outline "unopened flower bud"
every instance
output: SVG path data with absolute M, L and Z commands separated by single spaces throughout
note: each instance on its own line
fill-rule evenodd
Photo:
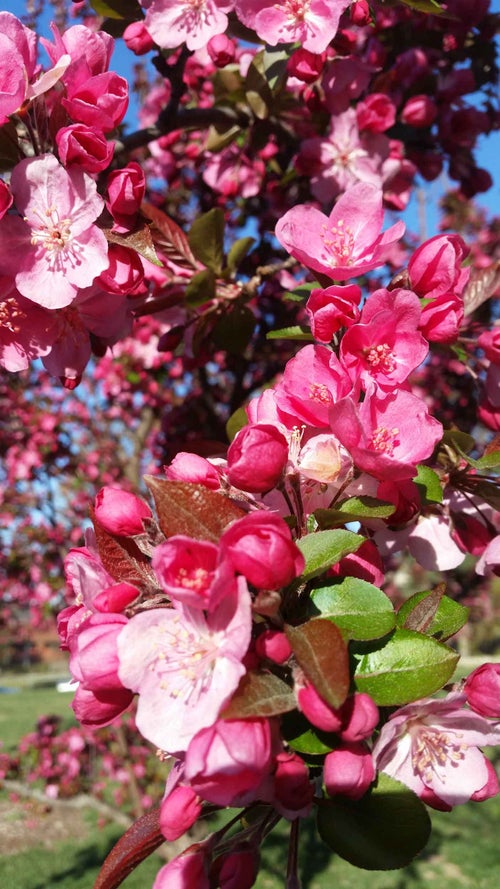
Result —
M 371 754 L 364 743 L 346 744 L 334 750 L 326 756 L 324 764 L 324 782 L 329 796 L 342 795 L 354 800 L 360 799 L 367 791 L 375 777 L 375 770 Z
M 146 502 L 133 493 L 109 486 L 105 486 L 97 494 L 95 500 L 95 516 L 99 524 L 109 533 L 124 536 L 133 536 L 144 532 L 143 519 L 152 517 L 151 511 Z

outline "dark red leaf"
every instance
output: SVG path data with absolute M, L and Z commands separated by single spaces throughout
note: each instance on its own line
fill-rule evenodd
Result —
M 337 708 L 341 706 L 348 694 L 350 681 L 348 653 L 347 646 L 338 627 L 328 619 L 315 618 L 297 627 L 289 626 L 285 628 L 286 634 L 299 665 L 320 696 L 332 707 Z
M 166 537 L 181 535 L 218 542 L 225 528 L 233 521 L 242 517 L 246 514 L 242 508 L 221 493 L 209 489 L 200 484 L 162 479 L 147 475 L 145 479 L 154 499 L 160 528 Z
M 159 826 L 160 806 L 139 818 L 118 841 L 106 858 L 94 884 L 94 889 L 116 889 L 137 866 L 157 849 L 165 841 Z

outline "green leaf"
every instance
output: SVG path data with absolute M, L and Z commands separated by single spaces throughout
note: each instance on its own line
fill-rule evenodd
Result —
M 395 510 L 394 504 L 383 501 L 373 497 L 363 496 L 350 498 L 339 504 L 336 508 L 328 509 L 319 509 L 314 512 L 314 516 L 322 529 L 337 527 L 344 525 L 348 522 L 357 521 L 363 522 L 367 518 L 388 518 Z
M 90 0 L 90 4 L 98 16 L 116 19 L 120 19 L 137 20 L 142 17 L 136 0 Z
M 500 451 L 496 450 L 484 455 L 476 461 L 468 458 L 474 467 L 480 470 L 500 469 Z
M 262 67 L 265 77 L 273 93 L 275 93 L 283 87 L 287 74 L 287 64 L 292 52 L 291 46 L 284 44 L 279 44 L 277 47 L 266 46 L 263 54 Z
M 440 479 L 438 475 L 435 471 L 423 464 L 417 465 L 417 475 L 412 479 L 419 490 L 422 506 L 431 503 L 441 503 L 443 499 L 443 491 Z
M 314 756 L 322 756 L 338 746 L 338 734 L 323 732 L 312 726 L 302 713 L 296 710 L 284 715 L 281 721 L 281 732 L 289 747 L 299 753 Z
M 381 643 L 370 643 L 360 644 L 352 651 L 357 661 L 354 678 L 356 688 L 360 691 L 368 693 L 378 705 L 385 706 L 402 705 L 432 694 L 442 688 L 454 673 L 459 657 L 457 653 L 433 638 L 414 631 L 403 629 L 396 629 L 389 638 Z
M 199 539 L 208 540 L 218 543 L 221 535 L 229 523 L 244 516 L 246 511 L 218 491 L 213 491 L 200 484 L 163 479 L 152 476 L 145 476 L 144 479 L 154 499 L 160 529 L 167 538 L 178 534 Z
M 274 103 L 274 98 L 284 84 L 286 77 L 286 67 L 290 54 L 290 48 L 284 45 L 276 47 L 268 47 L 255 55 L 246 75 L 244 87 L 247 101 L 253 113 L 258 119 L 263 120 L 267 118 Z
M 232 271 L 236 270 L 247 255 L 249 253 L 255 242 L 255 238 L 247 236 L 239 239 L 234 242 L 229 251 L 227 258 L 227 266 Z
M 250 671 L 243 676 L 235 693 L 230 701 L 221 714 L 221 718 L 228 719 L 241 719 L 259 717 L 270 717 L 296 709 L 297 703 L 293 690 L 287 684 L 272 673 L 262 673 Z
M 442 15 L 444 11 L 440 4 L 435 0 L 399 0 L 405 5 L 413 9 L 435 15 Z
M 238 432 L 249 423 L 248 416 L 244 407 L 239 408 L 231 415 L 226 424 L 226 433 L 230 442 L 232 442 Z
M 309 534 L 297 541 L 297 545 L 305 558 L 305 567 L 300 580 L 308 580 L 321 574 L 345 556 L 356 551 L 367 538 L 344 529 L 320 531 Z
M 283 339 L 301 341 L 314 342 L 314 338 L 311 333 L 310 330 L 300 325 L 292 325 L 292 326 L 270 331 L 265 335 L 267 340 Z
M 299 302 L 301 303 L 306 301 L 309 297 L 312 291 L 312 290 L 320 288 L 317 282 L 308 282 L 300 285 L 292 291 L 290 291 L 283 295 L 282 299 L 285 301 Z
M 415 630 L 443 641 L 454 635 L 468 621 L 469 609 L 445 595 L 438 589 L 436 590 L 418 592 L 405 601 L 398 611 L 397 616 L 397 625 L 403 628 Z
M 381 772 L 377 784 L 372 792 L 359 800 L 354 801 L 341 797 L 320 801 L 318 808 L 318 831 L 324 842 L 335 852 L 356 867 L 368 870 L 389 870 L 403 868 L 424 848 L 430 836 L 431 822 L 425 806 L 412 790 Z
M 287 625 L 284 630 L 299 665 L 320 696 L 332 707 L 339 708 L 347 697 L 350 682 L 349 665 L 347 646 L 339 629 L 331 621 L 320 618 L 315 618 L 297 627 Z
M 214 272 L 207 268 L 193 275 L 186 287 L 185 294 L 187 304 L 192 308 L 199 306 L 215 298 L 216 292 L 216 285 Z
M 218 122 L 211 125 L 208 130 L 205 146 L 206 150 L 213 153 L 219 152 L 224 148 L 231 144 L 238 136 L 241 132 L 241 127 L 237 124 L 229 122 Z
M 466 454 L 474 448 L 475 444 L 474 438 L 470 435 L 459 430 L 454 429 L 452 430 L 446 430 L 443 435 L 441 446 L 446 446 L 456 451 L 461 454 Z
M 361 640 L 372 640 L 386 635 L 395 627 L 396 619 L 392 602 L 380 589 L 365 581 L 352 577 L 347 577 L 339 583 L 332 583 L 313 590 L 311 594 L 311 601 L 316 612 L 331 620 L 346 634 L 352 639 Z
M 188 237 L 189 244 L 196 258 L 208 268 L 218 274 L 222 271 L 224 239 L 224 211 L 217 206 L 196 219 L 192 225 Z
M 254 332 L 256 321 L 254 314 L 246 305 L 239 301 L 226 304 L 224 313 L 219 315 L 212 331 L 212 338 L 215 346 L 232 354 L 241 355 L 245 350 Z

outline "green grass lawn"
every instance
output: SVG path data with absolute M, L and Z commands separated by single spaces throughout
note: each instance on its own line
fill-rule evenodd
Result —
M 359 870 L 333 855 L 317 838 L 313 818 L 303 823 L 300 862 L 303 889 L 435 889 L 442 889 L 443 885 L 466 889 L 497 889 L 500 870 L 500 797 L 481 803 L 458 807 L 451 813 L 432 813 L 434 830 L 428 846 L 412 865 L 401 871 L 367 872 Z M 55 848 L 45 848 L 41 845 L 11 854 L 4 854 L 0 860 L 0 887 L 7 889 L 92 889 L 99 868 L 105 856 L 122 833 L 122 829 L 114 824 L 105 826 L 98 824 L 95 812 L 89 812 L 84 819 L 85 828 L 75 840 L 58 842 Z M 21 690 L 18 694 L 0 695 L 0 735 L 8 749 L 14 748 L 17 739 L 32 729 L 38 716 L 52 712 L 62 716 L 69 726 L 72 720 L 71 695 L 61 694 L 46 688 Z M 283 889 L 286 866 L 288 825 L 284 821 L 267 840 L 262 851 L 262 868 L 255 889 Z M 158 856 L 152 856 L 124 881 L 123 889 L 149 889 L 162 862 Z M 14 808 L 7 811 L 7 818 L 23 817 Z M 0 802 L 9 799 L 4 790 L 0 795 Z

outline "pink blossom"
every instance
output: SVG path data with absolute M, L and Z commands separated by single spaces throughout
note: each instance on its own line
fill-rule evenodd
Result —
M 118 638 L 120 666 L 119 673 L 121 681 L 139 694 L 137 725 L 143 736 L 165 751 L 175 754 L 186 750 L 191 740 L 198 731 L 213 724 L 235 690 L 245 670 L 241 662 L 249 645 L 251 629 L 251 608 L 250 597 L 244 581 L 239 579 L 238 594 L 228 596 L 206 617 L 201 610 L 184 606 L 182 610 L 165 608 L 142 612 L 132 617 Z
M 355 382 L 359 378 L 365 386 L 373 380 L 380 389 L 393 389 L 405 382 L 411 372 L 421 364 L 428 352 L 428 344 L 417 330 L 420 317 L 420 304 L 417 296 L 410 291 L 398 290 L 390 294 L 386 291 L 378 291 L 370 295 L 362 311 L 360 323 L 352 325 L 347 331 L 341 341 L 340 358 Z
M 292 445 L 290 451 L 290 459 L 293 466 L 300 474 L 302 480 L 309 479 L 317 482 L 322 485 L 331 485 L 335 483 L 338 487 L 345 481 L 352 469 L 352 460 L 335 436 L 329 433 L 309 436 L 297 454 L 294 446 L 296 438 L 292 437 Z
M 128 83 L 125 79 L 114 72 L 105 72 L 91 77 L 82 84 L 68 90 L 68 97 L 62 99 L 62 103 L 72 120 L 96 127 L 104 132 L 108 132 L 114 129 L 124 118 L 128 105 Z
M 217 469 L 206 459 L 196 454 L 192 454 L 187 452 L 178 452 L 170 464 L 165 467 L 166 478 L 174 480 L 187 481 L 202 484 L 206 487 L 212 490 L 218 490 L 220 487 L 220 475 Z
M 401 113 L 401 120 L 406 124 L 416 127 L 429 127 L 435 120 L 438 114 L 438 109 L 434 100 L 426 94 L 413 95 L 405 104 Z
M 125 688 L 106 689 L 98 692 L 94 692 L 80 684 L 77 689 L 71 706 L 78 721 L 84 725 L 100 727 L 110 724 L 130 706 L 134 694 Z
M 304 561 L 302 554 L 292 539 L 290 530 L 285 521 L 275 513 L 262 510 L 247 515 L 231 524 L 223 534 L 220 541 L 221 552 L 228 557 L 237 571 L 244 575 L 251 584 L 262 589 L 277 589 L 289 583 L 303 571 Z
M 68 90 L 72 91 L 93 76 L 103 73 L 108 70 L 114 46 L 114 38 L 104 31 L 95 31 L 82 24 L 74 25 L 61 34 L 53 22 L 51 28 L 54 39 L 54 44 L 41 37 L 41 42 L 54 65 L 60 62 L 61 57 L 69 55 L 71 61 L 64 74 L 62 79 Z
M 143 520 L 152 517 L 151 509 L 143 499 L 132 493 L 116 487 L 105 486 L 96 494 L 94 510 L 97 521 L 105 530 L 112 534 L 130 536 L 143 533 L 144 529 Z
M 306 305 L 306 311 L 310 319 L 311 331 L 316 340 L 327 345 L 332 341 L 334 334 L 343 327 L 348 327 L 359 320 L 360 314 L 358 306 L 361 300 L 362 293 L 360 288 L 356 285 L 341 286 L 333 285 L 325 289 L 317 288 L 312 290 Z
M 415 477 L 417 464 L 431 455 L 442 434 L 442 425 L 429 415 L 426 405 L 420 398 L 404 390 L 398 390 L 382 398 L 369 392 L 361 405 L 356 405 L 351 398 L 345 398 L 332 407 L 330 414 L 331 429 L 351 455 L 357 467 L 382 480 L 386 479 L 397 480 Z
M 71 305 L 51 313 L 54 317 L 54 327 L 52 333 L 52 347 L 49 353 L 42 358 L 45 368 L 53 375 L 59 377 L 68 388 L 73 388 L 78 382 L 91 356 L 91 336 L 105 349 L 130 332 L 132 323 L 131 311 L 125 297 L 116 296 L 112 297 L 94 285 L 78 292 Z
M 192 788 L 204 799 L 222 806 L 244 806 L 258 797 L 261 786 L 270 774 L 272 755 L 272 738 L 270 722 L 266 719 L 249 719 L 247 720 L 218 720 L 214 725 L 201 730 L 191 741 L 186 752 L 185 763 L 185 775 Z
M 325 756 L 324 767 L 324 784 L 329 796 L 343 795 L 353 800 L 360 799 L 367 792 L 375 777 L 375 770 L 371 753 L 366 744 L 360 743 L 343 744 Z
M 72 648 L 70 662 L 70 669 L 73 677 L 82 684 L 84 688 L 98 694 L 104 692 L 123 691 L 123 686 L 118 677 L 117 637 L 128 621 L 124 614 L 92 614 L 75 640 L 75 644 Z
M 238 146 L 231 145 L 216 153 L 211 153 L 206 156 L 204 168 L 202 176 L 205 183 L 219 193 L 227 197 L 238 197 L 248 198 L 258 194 L 261 188 L 262 180 L 265 171 L 265 167 L 261 159 L 257 157 L 251 159 L 245 155 Z
M 0 286 L 2 290 L 2 296 L 0 300 L 0 365 L 9 371 L 14 372 L 26 369 L 33 359 L 46 355 L 50 352 L 54 336 L 56 320 L 52 313 L 22 296 L 15 290 L 10 279 L 0 279 Z
M 233 9 L 235 0 L 154 0 L 147 7 L 145 26 L 157 44 L 164 49 L 174 48 L 185 42 L 188 50 L 196 50 L 206 46 L 210 38 L 225 31 L 228 23 L 227 13 Z
M 500 663 L 485 663 L 476 669 L 467 677 L 463 689 L 470 707 L 477 713 L 483 716 L 500 718 Z
M 383 221 L 382 194 L 381 190 L 369 184 L 358 183 L 343 194 L 328 217 L 312 206 L 298 205 L 285 213 L 276 226 L 276 237 L 291 255 L 312 270 L 326 275 L 330 278 L 342 281 L 371 270 L 383 264 L 390 249 L 403 235 L 405 228 L 404 223 L 400 221 L 382 234 L 380 233 Z
M 493 573 L 497 575 L 500 574 L 500 535 L 496 535 L 490 542 L 482 554 L 475 567 L 476 574 L 477 573 L 484 576 Z
M 357 122 L 360 130 L 366 129 L 374 133 L 381 133 L 393 126 L 396 118 L 396 109 L 392 100 L 384 93 L 370 93 L 364 100 L 358 103 L 356 107 Z
M 381 588 L 385 581 L 385 575 L 382 560 L 378 549 L 371 539 L 366 539 L 356 552 L 344 557 L 337 563 L 328 570 L 328 575 L 335 577 L 355 577 L 366 581 Z M 378 495 L 383 499 L 383 495 Z
M 314 792 L 313 786 L 310 781 L 309 771 L 304 761 L 294 752 L 281 752 L 276 758 L 276 765 L 274 777 L 274 792 L 272 803 L 279 813 L 286 818 L 293 820 L 299 817 L 307 817 L 311 809 Z
M 321 428 L 328 426 L 330 407 L 353 391 L 353 383 L 346 370 L 337 357 L 331 350 L 321 345 L 308 345 L 301 349 L 286 365 L 283 377 L 275 388 L 275 396 L 279 417 L 282 411 L 296 418 L 294 426 L 300 420 L 312 426 Z
M 349 0 L 281 0 L 277 3 L 270 0 L 236 0 L 236 12 L 241 21 L 246 25 L 256 31 L 261 40 L 273 46 L 279 43 L 298 43 L 311 52 L 320 53 L 325 50 L 337 32 L 340 16 L 349 4 Z
M 133 21 L 126 27 L 123 36 L 124 43 L 129 49 L 137 55 L 143 55 L 150 51 L 154 48 L 154 41 L 147 29 L 143 21 Z
M 265 658 L 271 660 L 276 663 L 283 664 L 290 658 L 292 651 L 285 633 L 275 630 L 267 629 L 259 634 L 255 642 L 255 651 L 260 658 Z
M 223 68 L 234 61 L 236 56 L 236 43 L 224 34 L 218 34 L 211 38 L 207 45 L 207 51 L 216 68 Z
M 130 294 L 136 294 L 144 279 L 144 267 L 140 257 L 136 251 L 121 244 L 110 243 L 108 247 L 108 268 L 100 274 L 95 283 L 108 293 L 124 296 Z
M 252 424 L 244 427 L 237 433 L 227 452 L 227 474 L 230 484 L 244 491 L 255 493 L 263 493 L 275 487 L 281 479 L 288 460 L 288 443 L 285 437 L 274 425 L 266 424 Z
M 326 53 L 313 53 L 308 50 L 301 47 L 293 52 L 287 63 L 287 70 L 288 74 L 305 83 L 313 83 L 321 75 L 326 59 Z
M 360 181 L 380 188 L 382 183 L 380 172 L 382 157 L 379 152 L 381 143 L 369 147 L 360 137 L 355 110 L 351 108 L 333 117 L 328 134 L 325 138 L 316 137 L 303 141 L 297 163 L 299 171 L 310 174 L 312 194 L 323 204 L 328 202 Z M 383 144 L 383 154 L 387 154 L 387 144 Z
M 208 874 L 209 861 L 205 847 L 201 844 L 194 844 L 174 858 L 161 868 L 156 877 L 152 889 L 209 889 L 210 885 Z
M 105 236 L 93 223 L 105 205 L 97 193 L 95 182 L 88 176 L 76 168 L 65 170 L 52 154 L 23 160 L 12 171 L 11 186 L 17 209 L 23 218 L 10 216 L 0 221 L 0 273 L 13 274 L 18 289 L 22 295 L 40 305 L 53 309 L 69 305 L 75 297 L 79 288 L 87 287 L 107 265 L 107 244 Z
M 86 172 L 91 173 L 101 172 L 109 166 L 113 157 L 114 147 L 113 142 L 107 140 L 101 131 L 94 127 L 89 127 L 82 123 L 78 123 L 59 129 L 55 136 L 60 160 L 64 166 L 76 165 Z
M 259 856 L 258 849 L 250 844 L 241 842 L 237 847 L 232 846 L 230 853 L 215 860 L 215 866 L 218 871 L 218 884 L 221 889 L 251 889 L 257 879 L 259 864 Z
M 219 562 L 219 551 L 216 545 L 208 541 L 192 539 L 183 535 L 175 535 L 155 548 L 152 564 L 161 585 L 175 604 L 180 602 L 193 608 L 212 610 L 218 605 L 222 598 L 235 592 L 235 577 L 230 562 L 223 560 Z
M 184 834 L 196 821 L 201 812 L 201 800 L 197 793 L 190 787 L 179 784 L 166 794 L 161 804 L 160 817 L 160 828 L 167 841 L 174 841 Z
M 500 730 L 498 723 L 491 723 L 479 715 L 463 708 L 466 698 L 465 694 L 453 692 L 443 699 L 436 700 L 428 698 L 400 708 L 389 719 L 382 729 L 373 751 L 376 768 L 404 783 L 432 806 L 434 799 L 449 806 L 465 803 L 491 780 L 485 757 L 478 747 L 499 744 Z M 498 783 L 490 795 L 498 792 Z
M 4 217 L 12 205 L 13 201 L 13 197 L 11 192 L 9 188 L 4 181 L 0 178 L 0 220 Z
M 445 294 L 461 295 L 470 274 L 470 270 L 462 267 L 463 260 L 467 257 L 469 250 L 460 235 L 437 235 L 422 244 L 413 254 L 408 264 L 408 271 L 411 288 L 418 296 L 428 299 L 434 299 Z
M 107 198 L 106 205 L 115 222 L 115 231 L 127 231 L 134 227 L 141 204 L 144 198 L 145 190 L 145 175 L 141 166 L 132 160 L 125 168 L 114 170 L 107 176 Z
M 431 342 L 454 343 L 459 335 L 459 330 L 464 318 L 464 304 L 461 296 L 453 293 L 444 293 L 431 300 L 423 306 L 421 315 L 420 328 L 427 340 Z

